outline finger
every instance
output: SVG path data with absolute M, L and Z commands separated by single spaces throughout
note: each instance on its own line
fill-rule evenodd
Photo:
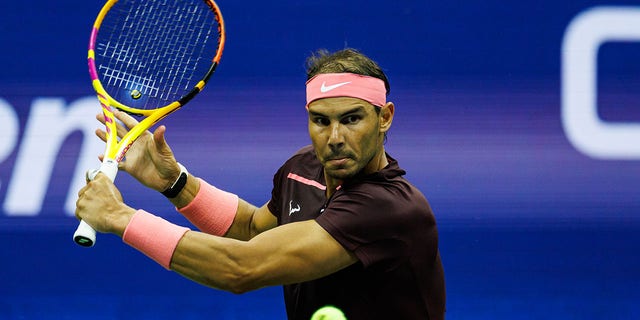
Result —
M 139 122 L 134 118 L 130 115 L 125 112 L 119 110 L 115 110 L 114 113 L 115 117 L 121 121 L 127 128 L 131 128 L 138 124 Z
M 78 220 L 82 220 L 80 213 L 81 205 L 81 197 L 79 197 L 76 202 L 76 205 L 75 216 Z
M 119 121 L 115 121 L 116 126 L 116 130 L 118 137 L 122 138 L 128 131 L 128 129 Z M 106 139 L 107 135 L 105 131 L 101 129 L 97 129 L 95 132 L 96 134 L 101 140 L 106 142 Z M 105 119 L 104 114 L 98 114 L 97 116 L 96 114 L 96 119 L 104 125 L 105 123 Z M 118 112 L 116 111 L 114 110 L 114 112 Z
M 89 187 L 90 186 L 86 185 L 82 187 L 78 192 L 78 194 L 77 194 L 79 199 L 83 197 L 84 194 Z
M 105 123 L 105 118 L 103 113 L 99 113 L 97 114 L 96 115 L 96 119 L 104 125 Z
M 86 171 L 85 178 L 87 182 L 94 180 L 96 176 L 99 172 L 99 170 L 97 169 L 90 169 Z
M 166 128 L 164 125 L 160 125 L 153 133 L 153 136 L 156 148 L 159 152 L 163 153 L 170 152 L 170 149 L 167 143 L 165 138 Z
M 101 129 L 96 129 L 95 131 L 95 135 L 99 138 L 104 142 L 106 142 L 107 136 L 106 131 L 105 131 Z
M 173 162 L 175 162 L 175 158 L 173 153 L 166 139 L 166 128 L 164 125 L 160 125 L 153 133 L 154 145 L 159 155 L 160 155 L 166 160 Z
M 121 121 L 115 121 L 116 123 L 117 134 L 119 138 L 122 138 L 128 131 L 130 127 L 127 128 Z

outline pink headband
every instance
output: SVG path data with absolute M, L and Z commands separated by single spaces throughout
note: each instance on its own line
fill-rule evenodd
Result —
M 308 108 L 309 104 L 315 100 L 332 97 L 350 97 L 362 99 L 376 106 L 381 107 L 386 104 L 386 90 L 384 81 L 378 78 L 350 73 L 327 73 L 325 74 L 319 74 L 307 81 L 306 86 L 307 102 L 306 107 Z

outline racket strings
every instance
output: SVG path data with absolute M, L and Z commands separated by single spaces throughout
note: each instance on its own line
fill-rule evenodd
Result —
M 155 109 L 177 100 L 192 90 L 196 83 L 204 77 L 210 65 L 210 60 L 215 54 L 217 44 L 215 38 L 218 28 L 215 16 L 207 4 L 201 0 L 186 1 L 174 0 L 165 1 L 121 0 L 112 8 L 101 25 L 96 47 L 96 60 L 101 81 L 110 95 L 117 100 L 139 109 Z M 140 92 L 142 97 L 139 101 L 134 101 L 130 95 L 133 90 Z

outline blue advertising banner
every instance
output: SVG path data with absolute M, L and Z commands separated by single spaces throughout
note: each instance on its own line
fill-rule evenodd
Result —
M 291 154 L 309 142 L 304 104 L 304 58 L 317 49 L 357 48 L 378 62 L 389 76 L 396 115 L 385 148 L 407 171 L 407 178 L 422 190 L 435 211 L 440 233 L 440 247 L 447 279 L 447 316 L 453 319 L 631 319 L 640 317 L 640 191 L 640 5 L 635 1 L 363 1 L 288 1 L 272 2 L 219 0 L 228 28 L 228 41 L 221 64 L 204 92 L 186 107 L 161 122 L 168 127 L 167 138 L 179 161 L 196 175 L 259 206 L 269 200 L 272 175 Z M 52 319 L 85 317 L 99 319 L 146 318 L 285 319 L 281 288 L 267 288 L 238 296 L 201 286 L 164 269 L 111 235 L 99 235 L 95 248 L 83 249 L 73 243 L 75 201 L 87 169 L 97 168 L 104 145 L 93 133 L 101 124 L 93 119 L 100 109 L 89 80 L 86 62 L 89 31 L 102 2 L 62 0 L 56 3 L 41 0 L 28 2 L 5 1 L 0 6 L 0 195 L 0 318 Z M 189 226 L 164 197 L 139 185 L 123 172 L 115 179 L 128 204 L 157 214 L 173 222 Z

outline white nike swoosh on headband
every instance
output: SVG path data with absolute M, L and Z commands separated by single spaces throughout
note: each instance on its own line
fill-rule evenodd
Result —
M 345 85 L 351 83 L 351 81 L 347 82 L 338 83 L 333 85 L 327 86 L 326 86 L 324 81 L 322 84 L 320 90 L 323 94 L 324 93 L 328 92 L 337 88 Z

